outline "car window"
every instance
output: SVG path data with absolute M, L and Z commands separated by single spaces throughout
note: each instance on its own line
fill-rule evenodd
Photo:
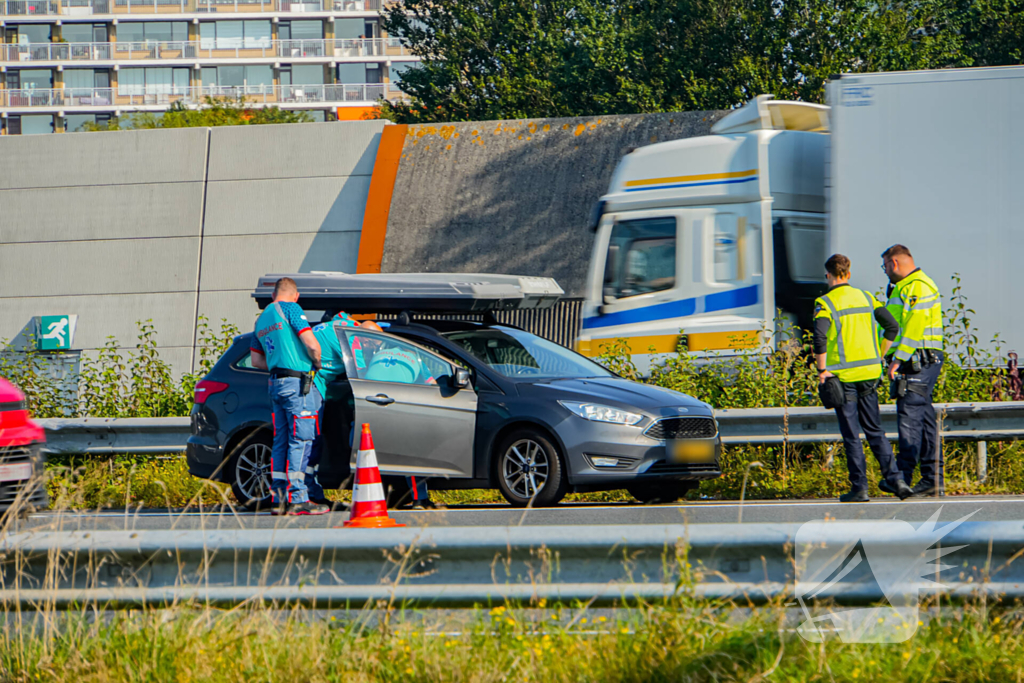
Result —
M 236 369 L 251 370 L 258 372 L 263 372 L 263 370 L 256 368 L 252 365 L 251 352 L 246 351 L 244 355 L 237 360 L 233 365 Z
M 389 336 L 363 330 L 355 331 L 344 330 L 355 366 L 356 377 L 364 380 L 426 385 L 435 384 L 443 378 L 451 378 L 451 364 L 411 344 L 399 341 Z
M 525 331 L 499 326 L 446 333 L 445 337 L 456 343 L 506 377 L 535 379 L 556 378 L 609 377 L 614 375 L 602 366 L 566 348 Z

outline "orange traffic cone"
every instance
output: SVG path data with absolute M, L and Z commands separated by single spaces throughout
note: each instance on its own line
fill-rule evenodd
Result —
M 367 528 L 399 527 L 406 525 L 397 523 L 388 516 L 385 496 L 378 467 L 369 424 L 365 423 L 362 426 L 361 443 L 357 459 L 357 468 L 353 490 L 350 520 L 344 523 L 344 527 Z

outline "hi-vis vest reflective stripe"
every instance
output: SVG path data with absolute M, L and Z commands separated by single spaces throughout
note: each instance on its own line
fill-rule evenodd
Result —
M 826 357 L 826 367 L 842 381 L 847 382 L 865 381 L 879 378 L 882 373 L 880 353 L 874 311 L 880 304 L 868 293 L 847 285 L 838 287 L 816 300 L 819 304 L 814 318 L 827 317 L 832 321 L 828 334 Z
M 933 280 L 918 269 L 895 284 L 894 294 L 903 302 L 902 308 L 893 313 L 900 325 L 900 335 L 895 355 L 896 359 L 903 361 L 908 360 L 917 348 L 941 350 L 943 341 L 943 326 L 940 294 Z
M 272 370 L 277 369 L 287 369 L 307 373 L 313 366 L 304 346 L 291 326 L 278 303 L 273 303 L 267 307 L 257 320 L 255 332 L 263 348 L 268 367 Z

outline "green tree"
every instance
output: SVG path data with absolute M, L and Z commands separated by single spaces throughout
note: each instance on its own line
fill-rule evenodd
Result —
M 542 4 L 527 0 L 407 0 L 384 11 L 384 26 L 391 34 L 401 36 L 413 53 L 421 57 L 420 68 L 405 70 L 398 82 L 412 100 L 382 106 L 383 116 L 403 123 L 729 108 L 762 93 L 823 102 L 825 81 L 837 73 L 1020 63 L 1024 40 L 1024 0 L 627 0 L 551 0 Z
M 86 123 L 83 127 L 87 131 L 128 130 L 166 128 L 201 127 L 287 123 L 303 123 L 313 121 L 308 112 L 284 110 L 275 107 L 254 107 L 242 97 L 235 99 L 206 97 L 204 104 L 195 109 L 190 109 L 180 100 L 175 102 L 164 112 L 160 114 L 145 112 L 127 115 L 103 124 Z

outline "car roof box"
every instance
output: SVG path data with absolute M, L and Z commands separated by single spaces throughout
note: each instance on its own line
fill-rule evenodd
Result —
M 552 306 L 565 294 L 556 281 L 550 278 L 511 275 L 447 273 L 393 274 L 353 274 L 314 271 L 310 273 L 268 274 L 260 278 L 253 296 L 262 310 L 271 302 L 276 280 L 288 276 L 297 283 L 303 308 L 310 310 L 342 310 L 349 313 L 398 313 L 405 311 L 424 313 L 463 313 L 523 309 L 544 309 Z

